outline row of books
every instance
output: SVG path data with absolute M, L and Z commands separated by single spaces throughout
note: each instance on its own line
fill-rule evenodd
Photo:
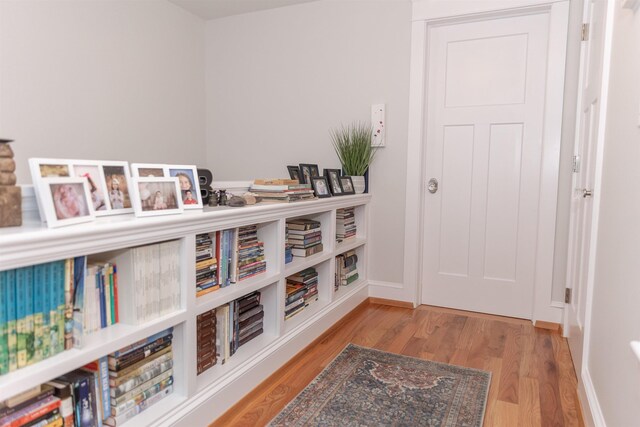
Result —
M 84 334 L 93 332 L 117 323 L 119 319 L 118 301 L 119 303 L 118 292 L 117 266 L 109 262 L 104 263 L 89 263 L 86 270 L 86 275 L 84 279 L 84 285 L 80 289 L 84 290 L 82 309 L 83 315 L 83 330 Z M 78 300 L 76 306 L 80 305 Z M 77 294 L 77 299 L 81 294 Z M 82 281 L 81 277 L 78 282 Z
M 216 346 L 216 333 L 217 325 L 216 310 L 212 309 L 197 316 L 197 375 L 199 375 L 215 365 L 217 361 Z
M 358 258 L 355 249 L 339 255 L 335 258 L 336 262 L 335 285 L 334 284 L 335 290 L 338 290 L 340 286 L 346 286 L 356 281 L 359 277 L 357 266 L 357 262 Z
M 210 233 L 204 233 L 196 236 L 196 295 L 200 296 L 219 288 L 218 283 L 218 265 L 216 255 L 216 242 Z
M 116 255 L 113 260 L 117 263 L 120 274 L 119 281 L 119 305 L 121 309 L 119 319 L 123 324 L 139 325 L 177 310 L 181 305 L 180 282 L 180 257 L 175 255 L 181 250 L 181 242 L 176 240 L 132 248 Z M 122 276 L 122 272 L 128 272 L 127 278 Z
M 264 250 L 264 243 L 258 239 L 258 229 L 257 225 L 250 225 L 238 228 L 238 269 L 237 273 L 238 281 L 241 281 L 265 272 L 266 270 L 266 264 Z
M 243 227 L 219 231 L 207 234 L 198 235 L 196 241 L 196 296 L 202 296 L 219 289 L 266 272 L 267 265 L 265 260 L 264 243 L 258 239 L 258 228 L 256 224 Z
M 312 200 L 316 198 L 310 184 L 300 184 L 298 180 L 282 179 L 275 179 L 271 180 L 255 180 L 249 191 L 259 197 L 261 202 L 274 203 L 285 203 L 297 201 Z
M 264 313 L 263 305 L 260 304 L 261 294 L 259 291 L 255 291 L 220 307 L 216 308 L 217 326 L 216 342 L 217 344 L 217 358 L 223 364 L 227 362 L 232 355 L 242 346 L 263 333 L 264 329 L 263 325 Z
M 142 411 L 171 393 L 173 388 L 173 360 L 171 348 L 172 329 L 168 329 L 131 345 L 85 366 L 60 376 L 53 380 L 37 386 L 0 403 L 0 427 L 40 426 L 45 427 L 88 427 L 117 426 L 129 420 Z
M 318 274 L 315 268 L 310 267 L 286 278 L 286 284 L 285 317 L 286 321 L 302 311 L 312 303 L 318 300 Z
M 286 221 L 287 233 L 287 244 L 291 246 L 292 255 L 298 257 L 306 257 L 320 252 L 323 250 L 321 226 L 321 222 L 310 219 L 300 218 L 295 219 L 289 219 Z
M 355 207 L 350 207 L 346 208 L 337 209 L 336 214 L 336 241 L 339 243 L 346 240 L 356 237 L 357 227 L 355 221 Z
M 74 275 L 73 260 L 62 260 L 32 266 L 19 268 L 0 272 L 0 375 L 8 373 L 48 358 L 57 354 L 73 346 L 71 315 L 73 311 L 72 290 Z M 69 331 L 69 341 L 65 341 L 65 330 Z M 83 271 L 84 265 L 79 270 Z

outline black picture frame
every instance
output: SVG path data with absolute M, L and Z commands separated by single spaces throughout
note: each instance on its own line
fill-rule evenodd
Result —
M 328 182 L 331 192 L 335 196 L 340 196 L 344 194 L 342 188 L 340 181 L 341 171 L 340 169 L 323 169 L 323 176 L 325 176 Z
M 300 183 L 300 169 L 298 166 L 292 165 L 288 165 L 287 168 L 290 178 L 293 179 L 298 180 Z
M 328 182 L 327 183 L 326 177 L 323 176 L 311 177 L 311 183 L 314 191 L 316 195 L 316 197 L 321 198 L 331 197 L 331 194 Z
M 351 195 L 355 194 L 355 189 L 352 180 L 350 176 L 342 176 L 339 178 L 343 193 L 343 195 Z
M 299 164 L 299 182 L 303 184 L 311 184 L 311 177 L 319 177 L 319 170 L 317 164 Z

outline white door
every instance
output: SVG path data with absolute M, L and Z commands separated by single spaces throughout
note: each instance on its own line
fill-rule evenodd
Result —
M 576 165 L 574 171 L 570 226 L 570 236 L 568 260 L 567 283 L 572 293 L 571 298 L 565 310 L 565 326 L 576 372 L 581 372 L 587 288 L 589 277 L 589 262 L 592 244 L 596 236 L 592 235 L 593 191 L 595 182 L 597 150 L 602 99 L 602 75 L 604 51 L 604 34 L 606 15 L 606 0 L 586 0 L 584 6 L 584 17 L 589 26 L 587 40 L 583 42 L 582 51 L 580 99 L 578 107 L 575 151 Z
M 472 22 L 435 26 L 428 30 L 428 62 L 425 178 L 438 180 L 438 190 L 434 193 L 427 191 L 424 197 L 422 303 L 524 318 L 532 318 L 539 217 L 539 206 L 543 164 L 543 149 L 558 149 L 558 141 L 543 141 L 543 127 L 549 32 L 549 13 L 535 13 L 528 15 L 486 18 Z

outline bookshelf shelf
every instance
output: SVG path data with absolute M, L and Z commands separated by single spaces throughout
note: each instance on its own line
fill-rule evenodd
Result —
M 96 260 L 113 261 L 119 265 L 118 272 L 136 272 L 135 268 L 126 268 L 120 257 L 128 255 L 135 247 L 170 241 L 180 241 L 174 256 L 179 260 L 179 310 L 139 325 L 116 324 L 85 336 L 83 348 L 68 350 L 42 361 L 0 377 L 0 400 L 4 400 L 169 328 L 173 326 L 173 392 L 120 426 L 188 426 L 209 424 L 336 322 L 368 297 L 368 283 L 366 271 L 368 248 L 366 236 L 371 195 L 352 195 L 297 203 L 256 205 L 243 208 L 216 208 L 148 218 L 136 218 L 132 215 L 100 218 L 94 222 L 50 230 L 40 223 L 27 222 L 23 227 L 0 229 L 0 271 L 86 255 Z M 258 239 L 263 242 L 267 272 L 196 298 L 196 235 L 256 224 Z M 262 334 L 244 344 L 223 364 L 219 363 L 197 376 L 197 316 L 254 292 L 260 291 L 264 313 Z M 321 222 L 323 251 L 305 258 L 295 257 L 291 263 L 285 264 L 285 221 L 295 218 L 309 218 Z M 285 320 L 286 278 L 312 266 L 318 271 L 318 299 L 292 318 Z M 334 292 L 335 256 L 354 249 L 358 256 L 359 280 Z M 355 239 L 336 244 L 336 209 L 354 207 L 357 232 Z M 131 284 L 124 273 L 118 283 L 124 289 Z
M 94 361 L 100 357 L 118 350 L 123 347 L 168 328 L 184 322 L 187 318 L 187 310 L 180 310 L 174 313 L 158 318 L 139 326 L 135 326 L 123 324 L 117 324 L 95 332 L 85 338 L 85 345 L 79 349 L 75 348 L 63 352 L 37 363 L 7 374 L 0 377 L 0 400 L 3 400 L 27 390 L 35 385 L 51 380 L 63 373 L 74 370 Z
M 259 290 L 271 284 L 279 279 L 280 275 L 276 272 L 271 273 L 268 271 L 264 274 L 250 278 L 217 290 L 203 296 L 197 298 L 197 315 L 201 313 L 227 303 L 242 296 L 254 291 Z

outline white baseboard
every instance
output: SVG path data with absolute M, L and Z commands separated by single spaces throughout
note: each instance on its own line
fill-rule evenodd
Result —
M 601 409 L 593 383 L 588 369 L 584 369 L 581 376 L 581 380 L 578 384 L 578 393 L 582 410 L 585 426 L 592 427 L 606 427 L 606 423 Z
M 414 304 L 415 295 L 413 289 L 407 289 L 403 283 L 390 282 L 371 280 L 369 280 L 369 297 L 379 298 L 407 302 Z

